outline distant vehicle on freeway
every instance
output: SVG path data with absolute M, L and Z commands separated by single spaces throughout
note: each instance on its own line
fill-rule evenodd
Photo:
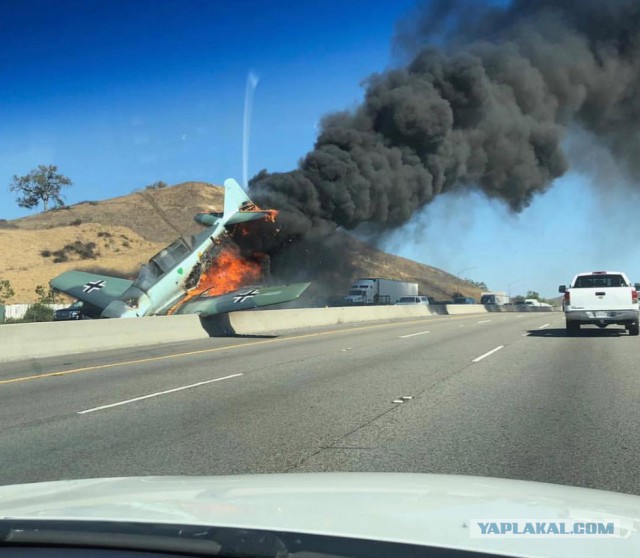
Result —
M 551 305 L 547 303 L 542 302 L 536 299 L 525 299 L 524 304 L 525 306 L 536 307 L 551 307 Z
M 401 297 L 408 296 L 418 296 L 418 284 L 415 282 L 410 282 L 381 278 L 358 278 L 350 288 L 348 293 L 344 300 L 347 305 L 374 305 L 395 304 Z
M 55 311 L 53 317 L 53 321 L 68 321 L 72 320 L 95 319 L 100 318 L 101 309 L 90 305 L 80 300 L 77 300 L 69 306 Z
M 395 304 L 396 305 L 429 305 L 428 297 L 420 295 L 418 296 L 404 296 L 399 299 Z
M 480 304 L 487 305 L 504 305 L 509 304 L 509 299 L 508 295 L 504 292 L 482 292 L 480 299 Z
M 471 297 L 457 297 L 453 300 L 453 304 L 477 304 L 477 300 Z

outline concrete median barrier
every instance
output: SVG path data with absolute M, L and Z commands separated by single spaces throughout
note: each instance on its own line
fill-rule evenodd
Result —
M 186 316 L 154 317 L 138 319 L 85 320 L 79 321 L 0 325 L 0 362 L 33 359 L 67 354 L 88 353 L 96 351 L 198 339 L 208 337 L 197 315 Z
M 424 317 L 433 315 L 428 306 L 412 306 L 379 306 L 320 308 L 287 310 L 268 310 L 253 312 L 239 312 L 233 313 L 222 319 L 228 328 L 228 333 L 243 335 L 252 335 L 275 334 L 283 331 L 307 328 L 329 326 L 342 324 L 381 321 Z
M 453 305 L 447 305 L 447 313 L 451 315 L 476 314 L 484 313 L 488 312 L 486 306 L 477 304 L 455 304 Z
M 452 314 L 480 314 L 489 311 L 483 305 L 434 305 L 430 307 L 408 305 L 404 306 L 375 306 L 245 311 L 222 315 L 202 321 L 195 315 L 152 317 L 140 319 L 120 319 L 24 324 L 6 324 L 0 326 L 0 363 L 61 355 L 201 339 L 214 335 L 274 335 L 291 330 L 348 324 L 379 322 Z

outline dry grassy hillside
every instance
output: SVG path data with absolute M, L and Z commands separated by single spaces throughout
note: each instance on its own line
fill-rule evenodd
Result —
M 89 201 L 8 222 L 8 226 L 15 226 L 21 229 L 47 229 L 79 223 L 97 223 L 108 226 L 119 226 L 128 227 L 147 240 L 167 244 L 178 236 L 175 225 L 184 233 L 199 229 L 193 220 L 194 213 L 217 210 L 223 206 L 223 188 L 200 182 L 188 182 L 171 187 L 154 190 L 141 190 L 135 193 L 102 201 Z M 163 213 L 167 219 L 163 219 Z
M 165 243 L 154 243 L 145 239 L 127 227 L 90 223 L 77 226 L 63 226 L 44 230 L 0 229 L 0 278 L 9 280 L 16 294 L 14 298 L 7 302 L 34 302 L 35 298 L 34 288 L 38 285 L 47 285 L 50 279 L 66 270 L 77 269 L 112 271 L 126 275 L 135 274 L 141 262 L 147 259 L 162 248 Z
M 145 190 L 129 195 L 97 202 L 90 201 L 12 221 L 0 223 L 0 279 L 9 279 L 17 295 L 10 302 L 33 302 L 35 298 L 34 288 L 38 285 L 46 285 L 50 279 L 62 272 L 72 269 L 92 270 L 106 274 L 135 275 L 140 264 L 182 233 L 188 233 L 201 229 L 193 220 L 193 214 L 202 211 L 221 211 L 223 199 L 222 188 L 199 182 L 188 182 L 177 186 L 154 190 Z M 336 294 L 342 294 L 351 279 L 361 276 L 374 276 L 417 281 L 421 292 L 440 300 L 451 299 L 456 290 L 467 296 L 479 297 L 479 289 L 441 270 L 382 252 L 352 237 L 347 237 L 355 269 L 353 278 L 345 278 L 344 285 L 336 285 Z

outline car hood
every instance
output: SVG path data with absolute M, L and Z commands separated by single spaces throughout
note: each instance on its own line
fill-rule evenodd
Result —
M 446 475 L 375 473 L 321 473 L 317 474 L 254 475 L 208 477 L 146 477 L 90 479 L 4 486 L 0 488 L 0 519 L 39 519 L 125 521 L 235 527 L 361 538 L 491 552 L 515 556 L 637 556 L 640 545 L 640 497 L 582 488 L 512 480 Z M 469 523 L 473 520 L 616 520 L 621 528 L 620 538 L 508 538 L 494 539 L 470 537 Z

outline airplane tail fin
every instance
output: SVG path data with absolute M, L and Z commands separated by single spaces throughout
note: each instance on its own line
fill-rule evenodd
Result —
M 228 178 L 224 183 L 225 192 L 224 197 L 224 209 L 223 218 L 226 222 L 236 213 L 240 210 L 243 205 L 252 203 L 250 199 L 235 179 Z
M 224 183 L 225 191 L 223 220 L 224 224 L 228 226 L 251 221 L 264 219 L 271 216 L 271 211 L 258 209 L 238 183 L 233 179 L 227 179 Z

